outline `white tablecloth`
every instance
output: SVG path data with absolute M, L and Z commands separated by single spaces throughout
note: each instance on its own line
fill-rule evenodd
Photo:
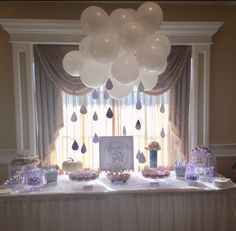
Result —
M 51 230 L 65 231 L 69 230 L 94 231 L 156 231 L 158 230 L 163 231 L 167 230 L 188 231 L 192 230 L 201 231 L 221 231 L 234 230 L 236 226 L 236 190 L 234 185 L 224 189 L 220 189 L 216 188 L 210 183 L 201 182 L 197 184 L 189 186 L 184 180 L 177 180 L 172 176 L 168 178 L 160 180 L 151 180 L 144 178 L 139 174 L 133 174 L 129 181 L 122 185 L 115 185 L 109 182 L 107 178 L 103 175 L 93 182 L 74 182 L 69 180 L 67 176 L 60 177 L 57 185 L 51 186 L 43 186 L 35 189 L 35 191 L 30 193 L 25 191 L 15 192 L 10 195 L 0 196 L 0 230 L 8 231 L 15 230 L 26 231 L 38 230 L 42 231 Z M 85 185 L 94 185 L 88 190 L 84 190 Z M 158 181 L 159 185 L 155 184 Z

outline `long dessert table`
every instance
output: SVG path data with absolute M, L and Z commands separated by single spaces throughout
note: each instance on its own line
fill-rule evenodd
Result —
M 145 178 L 139 173 L 132 173 L 130 178 L 125 184 L 114 184 L 109 181 L 105 174 L 100 174 L 98 179 L 91 181 L 83 182 L 71 181 L 68 176 L 59 176 L 57 184 L 53 185 L 43 185 L 39 187 L 25 187 L 15 188 L 10 194 L 0 195 L 0 231 L 12 231 L 16 230 L 25 231 L 32 231 L 36 230 L 43 231 L 50 230 L 67 231 L 71 230 L 92 231 L 158 231 L 172 230 L 221 231 L 234 230 L 236 226 L 236 187 L 233 183 L 223 188 L 218 188 L 210 181 L 201 181 L 190 184 L 183 179 L 175 177 L 174 173 L 171 173 L 170 177 L 161 179 L 153 179 Z

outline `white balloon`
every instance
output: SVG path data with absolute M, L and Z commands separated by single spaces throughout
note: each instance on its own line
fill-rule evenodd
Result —
M 158 30 L 163 20 L 163 14 L 162 10 L 159 5 L 153 2 L 146 2 L 140 5 L 140 6 L 137 10 L 137 21 L 141 23 L 147 31 L 152 32 L 154 32 Z
M 66 72 L 72 76 L 76 77 L 80 76 L 80 70 L 85 61 L 85 60 L 81 54 L 81 52 L 76 50 L 77 51 L 71 51 L 66 54 L 63 59 L 62 64 L 63 62 L 63 67 Z
M 89 35 L 91 34 L 95 34 L 102 31 L 106 30 L 109 24 L 109 18 L 107 14 L 101 7 L 95 6 L 89 6 L 83 11 L 80 18 L 82 27 Z
M 110 71 L 110 65 L 100 63 L 92 59 L 88 59 L 84 64 L 81 69 L 80 74 L 81 81 L 88 87 L 94 88 L 98 87 L 106 82 L 108 79 Z
M 86 36 L 88 37 L 83 38 L 80 43 L 79 45 L 79 49 L 82 55 L 86 58 L 91 58 L 90 50 L 89 49 L 92 38 L 90 36 Z
M 154 88 L 156 85 L 158 81 L 158 76 L 157 72 L 153 72 L 142 70 L 141 69 L 138 77 L 138 81 L 136 81 L 135 85 L 139 86 L 140 80 L 143 84 L 145 92 L 146 91 L 148 91 Z
M 167 61 L 158 69 L 157 70 L 158 75 L 162 74 L 166 69 L 167 67 Z
M 93 58 L 97 61 L 103 63 L 109 63 L 113 61 L 118 55 L 119 51 L 119 45 L 117 40 L 111 33 L 107 32 L 108 33 L 99 34 L 93 37 L 93 38 L 90 45 L 90 52 Z
M 139 67 L 134 56 L 130 54 L 125 54 L 116 58 L 111 67 L 111 73 L 114 79 L 123 84 L 129 84 L 134 83 L 138 76 L 139 72 Z
M 131 12 L 131 14 L 133 17 L 134 20 L 136 17 L 136 10 L 132 8 L 128 8 L 126 9 L 130 14 Z
M 155 33 L 147 38 L 148 41 L 155 41 L 159 44 L 165 49 L 167 56 L 170 54 L 171 49 L 171 45 L 170 41 L 168 37 L 158 32 Z
M 138 23 L 134 21 L 130 22 L 128 22 L 122 25 L 119 30 L 118 33 L 118 39 L 122 47 L 128 51 L 132 52 L 133 51 L 137 50 L 138 47 L 144 42 L 145 36 L 146 36 L 145 31 L 141 24 Z
M 127 10 L 120 8 L 119 9 L 115 9 L 114 12 L 113 10 L 110 16 L 111 23 L 113 28 L 116 29 L 117 29 L 122 25 L 127 22 L 133 21 L 134 20 L 132 14 Z
M 111 78 L 112 84 L 113 82 L 113 87 L 109 92 L 110 97 L 114 99 L 121 99 L 129 95 L 130 92 L 132 92 L 134 86 L 133 84 L 127 85 L 122 84 L 117 81 L 113 78 Z
M 159 68 L 165 63 L 167 58 L 165 49 L 156 42 L 154 41 L 146 41 L 137 51 L 137 61 L 141 67 L 145 68 L 148 70 L 155 70 Z

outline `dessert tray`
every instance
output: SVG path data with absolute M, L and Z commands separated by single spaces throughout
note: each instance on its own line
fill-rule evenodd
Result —
M 170 171 L 164 168 L 159 168 L 155 169 L 151 168 L 144 168 L 146 169 L 142 170 L 142 175 L 147 178 L 159 178 L 166 177 L 170 175 Z
M 72 180 L 81 181 L 86 181 L 93 180 L 97 178 L 98 178 L 99 174 L 99 172 L 94 170 L 78 170 L 80 171 L 73 172 L 69 174 L 69 178 Z
M 107 173 L 107 176 L 109 180 L 113 183 L 118 184 L 120 183 L 124 183 L 130 178 L 130 174 L 129 173 L 119 172 L 111 172 Z

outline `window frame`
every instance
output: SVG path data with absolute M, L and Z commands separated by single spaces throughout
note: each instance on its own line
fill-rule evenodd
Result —
M 37 153 L 36 149 L 37 139 L 37 132 L 35 96 L 35 91 L 33 81 L 34 76 L 33 63 L 33 44 L 78 44 L 81 39 L 85 36 L 80 27 L 79 20 L 51 20 L 11 19 L 0 19 L 0 23 L 9 34 L 9 41 L 12 45 L 14 86 L 15 100 L 16 134 L 17 145 L 16 154 L 27 153 L 33 154 Z M 189 130 L 189 147 L 190 149 L 198 145 L 203 145 L 209 147 L 209 116 L 210 72 L 210 53 L 212 42 L 212 37 L 218 30 L 222 26 L 223 22 L 163 22 L 159 31 L 168 36 L 173 45 L 192 45 L 192 67 L 190 93 Z M 203 55 L 204 70 L 203 71 L 203 88 L 201 93 L 203 94 L 203 102 L 199 107 L 199 78 L 200 74 L 199 65 L 199 55 Z M 24 53 L 25 73 L 26 82 L 22 83 L 22 70 L 20 54 Z M 23 97 L 22 90 L 24 86 L 27 90 L 26 97 Z M 28 117 L 27 124 L 23 120 L 25 114 Z M 203 118 L 199 124 L 199 117 Z M 202 137 L 201 142 L 198 137 Z

